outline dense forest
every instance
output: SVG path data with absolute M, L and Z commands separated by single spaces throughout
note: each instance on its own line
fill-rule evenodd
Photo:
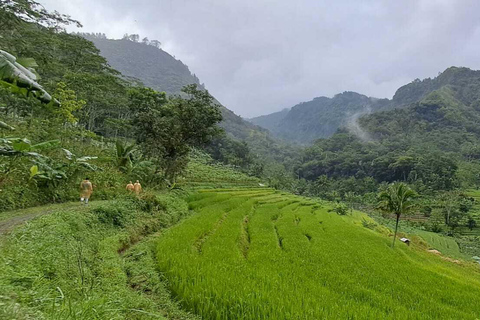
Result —
M 317 140 L 299 155 L 291 177 L 283 182 L 300 194 L 318 196 L 332 200 L 339 199 L 359 205 L 375 204 L 377 191 L 385 188 L 388 183 L 399 181 L 407 183 L 422 196 L 417 201 L 417 213 L 419 217 L 419 227 L 459 235 L 472 234 L 470 230 L 477 230 L 480 220 L 475 204 L 475 194 L 480 184 L 480 159 L 477 154 L 479 137 L 478 125 L 479 121 L 478 100 L 480 72 L 464 68 L 451 67 L 434 79 L 416 80 L 398 90 L 392 101 L 399 103 L 396 108 L 364 115 L 356 119 L 354 131 L 350 126 L 340 127 L 331 137 Z M 445 209 L 447 201 L 452 206 Z

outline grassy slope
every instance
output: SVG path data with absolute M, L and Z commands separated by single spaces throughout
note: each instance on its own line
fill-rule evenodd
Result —
M 93 203 L 88 207 L 70 206 L 64 205 L 56 207 L 52 212 L 15 229 L 12 233 L 2 239 L 0 246 L 0 319 L 140 319 L 163 318 L 166 314 L 179 319 L 195 318 L 180 310 L 176 304 L 170 301 L 168 293 L 156 272 L 149 244 L 145 243 L 130 250 L 126 250 L 141 239 L 175 223 L 189 213 L 186 204 L 177 197 L 165 195 L 143 201 L 128 199 Z
M 123 196 L 117 199 L 100 201 L 94 197 L 87 208 L 76 202 L 50 205 L 0 213 L 0 225 L 12 222 L 23 222 L 7 235 L 0 233 L 0 319 L 150 319 L 154 318 L 183 319 L 197 319 L 197 317 L 181 310 L 176 302 L 172 301 L 170 295 L 157 271 L 152 241 L 168 228 L 191 213 L 184 198 L 188 193 L 184 191 L 174 191 L 155 195 L 146 193 L 141 200 Z M 215 178 L 203 183 L 207 188 L 212 182 L 216 185 L 237 186 L 258 184 L 258 180 L 242 175 L 227 167 L 206 165 L 204 161 L 194 158 L 182 186 L 189 188 L 203 173 Z
M 328 212 L 328 207 L 302 198 L 266 191 L 233 190 L 229 192 L 206 192 L 191 198 L 189 206 L 199 212 L 180 225 L 169 230 L 159 241 L 157 254 L 159 266 L 170 282 L 172 291 L 184 301 L 184 306 L 209 319 L 257 319 L 261 318 L 276 319 L 392 319 L 401 317 L 411 319 L 477 319 L 480 315 L 480 271 L 475 264 L 464 262 L 456 263 L 427 252 L 425 243 L 416 237 L 410 248 L 399 242 L 394 250 L 390 247 L 391 235 L 362 227 L 363 214 L 357 212 L 352 216 L 344 217 Z

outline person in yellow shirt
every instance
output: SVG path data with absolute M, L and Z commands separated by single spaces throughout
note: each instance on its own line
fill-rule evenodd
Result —
M 130 192 L 134 192 L 134 185 L 131 180 L 127 185 L 126 188 L 126 190 Z
M 134 185 L 134 190 L 137 196 L 138 195 L 139 195 L 142 190 L 142 187 L 140 183 L 139 184 L 139 180 L 138 179 Z
M 86 177 L 85 180 L 82 181 L 80 185 L 81 192 L 80 199 L 82 203 L 88 204 L 88 203 L 93 191 L 93 186 L 88 177 Z

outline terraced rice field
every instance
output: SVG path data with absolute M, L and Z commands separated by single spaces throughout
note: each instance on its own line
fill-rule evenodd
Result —
M 475 199 L 475 203 L 473 207 L 470 212 L 470 213 L 473 218 L 477 223 L 477 227 L 472 230 L 466 227 L 461 227 L 457 230 L 460 234 L 468 236 L 480 236 L 480 190 L 476 190 L 472 189 L 467 191 L 467 195 L 474 198 Z M 463 222 L 466 223 L 466 221 Z
M 436 233 L 418 230 L 414 232 L 424 239 L 428 243 L 430 248 L 440 251 L 443 254 L 453 258 L 460 259 L 469 259 L 468 255 L 461 253 L 459 246 L 455 239 L 451 237 L 447 237 L 440 235 Z
M 391 237 L 363 227 L 361 221 L 365 216 L 357 211 L 348 216 L 341 216 L 328 211 L 329 207 L 304 198 L 264 189 L 201 191 L 190 198 L 190 208 L 196 211 L 192 217 L 166 232 L 159 240 L 157 255 L 159 268 L 168 281 L 172 292 L 188 309 L 208 319 L 480 319 L 480 268 L 470 263 L 455 264 L 430 253 L 413 244 L 409 247 L 399 242 L 394 250 L 390 247 Z

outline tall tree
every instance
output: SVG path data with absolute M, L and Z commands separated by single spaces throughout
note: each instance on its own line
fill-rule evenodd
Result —
M 414 206 L 413 199 L 418 195 L 404 183 L 397 182 L 389 185 L 386 190 L 380 193 L 378 197 L 379 199 L 379 208 L 385 212 L 392 213 L 396 215 L 396 221 L 394 237 L 392 247 L 394 247 L 397 233 L 398 229 L 399 220 L 401 216 L 410 213 Z
M 196 85 L 185 86 L 182 91 L 186 94 L 187 98 L 177 96 L 168 101 L 165 97 L 165 93 L 159 93 L 149 88 L 142 88 L 131 90 L 130 95 L 130 104 L 135 113 L 133 123 L 136 134 L 136 139 L 146 156 L 155 161 L 164 172 L 164 177 L 170 185 L 175 184 L 176 176 L 185 168 L 188 161 L 188 155 L 191 147 L 202 146 L 211 141 L 221 130 L 215 125 L 222 119 L 218 106 L 214 104 L 213 99 L 207 91 L 198 90 Z

